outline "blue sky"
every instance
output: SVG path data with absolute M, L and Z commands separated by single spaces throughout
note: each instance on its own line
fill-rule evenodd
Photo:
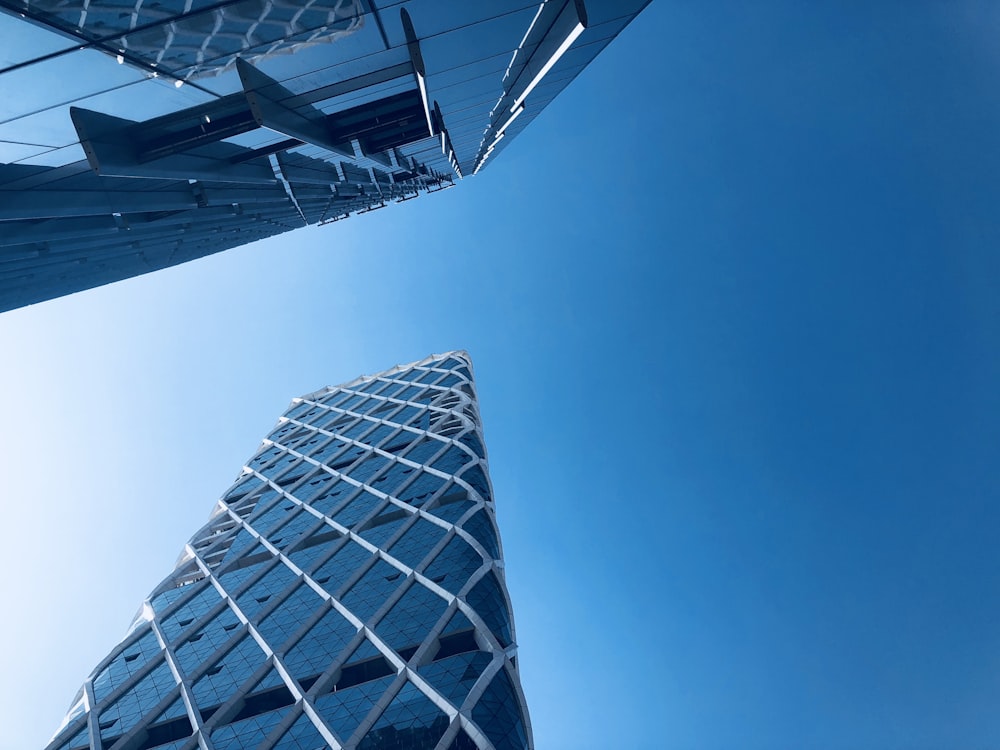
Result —
M 515 614 L 524 683 L 538 748 L 983 748 L 1000 746 L 1000 596 L 998 468 L 1000 349 L 998 182 L 1000 171 L 1000 7 L 990 3 L 694 3 L 657 1 L 487 170 L 453 189 L 327 227 L 309 229 L 151 275 L 0 316 L 2 438 L 7 516 L 0 640 L 5 646 L 3 750 L 39 747 L 50 737 L 82 679 L 123 633 L 133 614 L 292 397 L 433 353 L 465 347 L 474 359 Z

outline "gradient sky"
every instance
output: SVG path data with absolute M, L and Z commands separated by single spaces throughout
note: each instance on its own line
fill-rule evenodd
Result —
M 0 315 L 0 404 L 6 524 L 0 553 L 2 750 L 42 747 L 85 677 L 123 634 L 140 601 L 170 570 L 177 555 L 293 396 L 454 348 L 466 348 L 474 360 L 520 647 L 520 662 L 538 750 L 698 748 L 1000 748 L 1000 450 L 1000 182 L 1000 6 L 994 2 L 689 2 L 657 0 L 493 165 L 454 189 L 324 228 L 314 227 L 159 273 Z

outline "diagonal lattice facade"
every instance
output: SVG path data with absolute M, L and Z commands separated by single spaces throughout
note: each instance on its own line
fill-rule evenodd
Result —
M 465 353 L 452 352 L 296 399 L 217 505 L 209 521 L 186 545 L 175 569 L 145 600 L 125 639 L 92 672 L 47 750 L 195 750 L 357 748 L 361 750 L 515 750 L 533 746 L 515 660 L 514 632 L 470 363 Z

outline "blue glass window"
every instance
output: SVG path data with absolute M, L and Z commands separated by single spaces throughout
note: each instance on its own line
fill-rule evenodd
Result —
M 374 447 L 378 445 L 395 432 L 397 428 L 393 425 L 389 424 L 380 424 L 373 430 L 364 437 L 364 442 Z
M 420 386 L 412 385 L 405 388 L 397 394 L 394 394 L 394 397 L 400 400 L 407 401 L 412 401 L 414 396 L 423 390 Z
M 349 473 L 352 479 L 361 482 L 366 482 L 389 462 L 389 459 L 377 454 L 370 454 L 367 458 L 351 469 Z
M 465 514 L 468 509 L 476 504 L 468 495 L 467 491 L 458 485 L 452 485 L 439 498 L 433 508 L 428 511 L 440 518 L 454 524 Z
M 460 610 L 456 610 L 452 617 L 441 632 L 439 637 L 443 638 L 449 635 L 465 631 L 472 630 L 474 627 L 472 623 L 464 613 Z
M 344 437 L 353 440 L 361 440 L 361 436 L 366 433 L 374 427 L 376 423 L 363 419 L 358 421 L 349 428 L 338 433 Z M 366 438 L 364 442 L 368 442 Z
M 175 652 L 178 663 L 184 672 L 190 674 L 196 670 L 198 666 L 235 636 L 241 623 L 232 610 L 227 607 L 196 632 L 189 636 L 176 647 Z
M 480 466 L 474 464 L 462 473 L 461 479 L 471 486 L 483 499 L 489 501 L 491 498 L 486 478 Z
M 272 750 L 321 750 L 327 747 L 327 744 L 306 714 L 302 714 L 298 718 L 273 747 Z
M 379 559 L 342 598 L 343 604 L 355 614 L 361 621 L 366 621 L 379 609 L 389 596 L 400 583 L 401 572 L 384 560 Z
M 282 720 L 289 711 L 291 707 L 285 707 L 216 728 L 211 734 L 212 744 L 215 750 L 255 750 Z
M 183 586 L 163 590 L 162 592 L 151 598 L 150 603 L 155 612 L 161 613 L 167 609 L 171 603 L 175 601 L 184 594 L 191 593 L 191 589 Z
M 424 409 L 414 406 L 406 405 L 393 414 L 393 421 L 402 424 L 410 422 L 412 418 L 420 414 L 424 413 Z
M 484 459 L 485 457 L 485 451 L 482 443 L 474 431 L 470 430 L 457 439 L 472 450 L 479 458 Z
M 223 562 L 228 562 L 238 557 L 243 550 L 256 542 L 256 538 L 245 529 L 241 529 L 233 538 L 230 544 L 227 552 L 223 559 Z
M 325 524 L 318 529 L 294 551 L 289 554 L 289 559 L 305 572 L 309 572 L 317 561 L 329 554 L 334 544 L 341 538 L 340 533 Z
M 338 471 L 345 469 L 355 462 L 355 461 L 368 451 L 364 446 L 356 446 L 352 444 L 328 464 L 329 468 Z
M 515 692 L 505 669 L 501 669 L 493 679 L 473 710 L 473 719 L 484 732 L 498 750 L 526 750 L 528 743 Z
M 309 480 L 298 486 L 292 494 L 303 503 L 308 503 L 315 497 L 320 495 L 328 489 L 337 479 L 331 474 L 325 472 L 321 472 Z
M 283 550 L 299 539 L 302 534 L 316 526 L 321 521 L 316 516 L 302 508 L 284 525 L 269 535 L 268 540 L 278 548 Z
M 392 555 L 410 567 L 415 569 L 440 540 L 442 536 L 446 533 L 444 529 L 422 518 L 418 518 L 416 522 L 395 542 L 389 550 Z
M 393 606 L 377 625 L 376 632 L 391 647 L 398 652 L 402 652 L 406 648 L 420 645 L 445 611 L 446 602 L 433 592 L 414 581 L 404 594 Z
M 334 731 L 342 741 L 346 741 L 356 729 L 394 679 L 395 675 L 390 675 L 320 696 L 315 702 L 317 711 L 324 720 Z
M 511 637 L 509 624 L 510 618 L 505 599 L 494 572 L 490 571 L 478 582 L 474 586 L 465 597 L 468 604 L 476 611 L 493 633 L 502 646 L 507 647 L 511 642 Z
M 196 593 L 188 589 L 194 595 L 167 617 L 159 621 L 162 631 L 167 641 L 172 641 L 185 629 L 220 601 L 220 597 L 214 587 L 205 582 L 195 589 Z
M 479 651 L 473 651 L 442 659 L 420 667 L 416 670 L 450 701 L 459 709 L 472 687 L 483 671 L 490 663 L 492 659 L 490 654 Z
M 374 510 L 382 505 L 385 501 L 367 491 L 363 491 L 359 494 L 333 516 L 333 519 L 344 526 L 349 528 L 370 515 Z
M 307 402 L 301 402 L 287 411 L 285 416 L 291 419 L 305 421 L 300 419 L 309 412 L 313 407 L 313 405 Z
M 436 365 L 439 369 L 450 370 L 459 367 L 463 365 L 463 363 L 457 359 L 453 357 L 448 357 L 442 364 Z
M 416 382 L 427 384 L 432 383 L 442 376 L 442 372 L 432 371 L 428 371 L 418 378 Z
M 394 375 L 393 378 L 397 380 L 409 382 L 414 380 L 424 373 L 424 370 L 417 368 L 413 368 L 403 373 Z
M 364 739 L 357 745 L 358 750 L 382 750 L 386 748 L 399 748 L 399 750 L 433 750 L 449 725 L 448 717 L 425 695 L 412 682 L 406 682 L 390 704 L 365 735 Z
M 452 445 L 438 458 L 433 462 L 432 467 L 440 471 L 450 474 L 457 474 L 459 469 L 474 459 L 471 455 L 458 446 Z
M 103 741 L 122 735 L 130 729 L 145 715 L 153 710 L 177 685 L 166 663 L 161 663 L 101 713 L 99 719 L 100 733 Z
M 468 580 L 470 576 L 482 566 L 484 561 L 478 552 L 460 537 L 456 534 L 423 573 L 447 590 L 454 594 L 458 594 Z
M 237 605 L 247 618 L 254 620 L 257 613 L 268 605 L 272 598 L 276 598 L 295 581 L 296 575 L 284 564 L 279 562 L 272 568 L 259 580 L 238 596 L 235 601 Z
M 422 440 L 411 448 L 404 456 L 409 460 L 421 464 L 426 464 L 431 457 L 444 447 L 445 443 L 431 436 L 427 436 Z
M 355 491 L 356 487 L 347 482 L 338 479 L 335 483 L 329 485 L 324 493 L 311 502 L 312 507 L 325 515 L 330 516 L 332 510 L 339 506 Z
M 445 388 L 449 388 L 454 385 L 463 381 L 459 376 L 453 374 L 449 374 L 440 381 L 434 384 L 437 386 Z
M 90 750 L 88 725 L 84 723 L 81 729 L 72 737 L 66 742 L 60 746 L 59 750 Z
M 271 508 L 275 500 L 280 502 L 278 493 L 273 488 L 268 488 L 254 498 L 256 504 L 248 517 L 250 521 L 254 520 Z
M 428 472 L 422 471 L 409 485 L 393 494 L 399 499 L 418 508 L 426 503 L 446 481 Z
M 309 619 L 313 612 L 326 605 L 325 601 L 306 584 L 302 582 L 289 597 L 267 615 L 258 627 L 258 631 L 267 643 L 275 650 L 280 650 L 281 646 Z
M 297 642 L 287 652 L 284 661 L 290 673 L 299 681 L 321 674 L 330 666 L 356 634 L 356 628 L 335 610 L 328 607 L 326 614 Z
M 387 541 L 395 535 L 400 528 L 411 516 L 410 512 L 389 503 L 379 515 L 367 522 L 364 529 L 359 533 L 363 538 L 378 547 L 384 549 Z
M 135 674 L 153 658 L 159 656 L 160 650 L 156 637 L 150 629 L 139 640 L 122 650 L 115 659 L 94 678 L 93 685 L 96 700 L 99 702 L 115 689 L 125 683 L 131 676 Z
M 332 595 L 336 594 L 343 585 L 371 558 L 372 554 L 367 549 L 352 541 L 347 541 L 333 556 L 312 573 L 311 577 Z
M 240 642 L 201 676 L 194 684 L 192 690 L 197 704 L 202 711 L 222 703 L 264 663 L 264 654 L 251 637 L 245 636 Z
M 418 469 L 396 461 L 388 470 L 372 483 L 372 486 L 390 495 L 395 495 L 395 490 L 405 481 Z
M 258 544 L 245 556 L 235 564 L 241 567 L 231 568 L 217 577 L 227 592 L 236 592 L 242 584 L 259 574 L 265 566 L 273 560 L 273 556 L 260 545 Z
M 266 536 L 269 530 L 285 520 L 289 512 L 297 507 L 294 503 L 286 499 L 283 499 L 271 506 L 271 508 L 251 522 L 252 527 L 261 535 Z
M 277 446 L 271 446 L 255 456 L 249 463 L 249 466 L 259 469 L 259 468 L 286 452 L 281 448 Z
M 396 434 L 382 446 L 382 450 L 391 453 L 399 453 L 413 442 L 417 435 L 405 429 L 400 429 L 400 431 Z
M 478 511 L 463 523 L 463 529 L 473 536 L 492 556 L 495 560 L 499 558 L 499 549 L 495 530 L 485 508 Z
M 245 497 L 251 492 L 263 485 L 262 480 L 251 474 L 247 474 L 242 481 L 237 484 L 224 495 L 223 499 L 228 503 L 233 504 Z

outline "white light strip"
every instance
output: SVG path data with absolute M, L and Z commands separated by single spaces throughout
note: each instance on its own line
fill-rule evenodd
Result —
M 532 21 L 518 46 L 515 50 L 503 77 L 502 82 L 506 80 L 510 73 L 518 54 L 523 47 L 527 39 L 534 27 L 545 6 L 544 0 L 540 5 Z
M 523 113 L 525 108 L 523 103 L 516 108 L 511 116 L 496 131 L 498 136 L 503 134 L 506 129 L 510 126 L 519 115 Z
M 418 72 L 415 73 L 419 88 L 428 128 L 429 135 L 433 136 L 434 133 L 425 84 L 423 75 Z
M 584 30 L 584 24 L 578 21 L 571 32 L 532 80 L 527 87 L 517 98 L 509 111 L 513 112 L 522 104 L 525 99 L 580 35 Z

